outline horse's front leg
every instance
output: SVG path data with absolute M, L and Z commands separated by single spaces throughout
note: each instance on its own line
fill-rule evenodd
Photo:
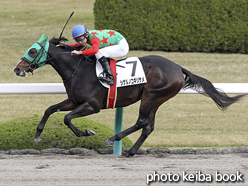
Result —
M 49 117 L 49 116 L 55 112 L 62 111 L 68 111 L 72 110 L 76 108 L 76 105 L 71 102 L 68 99 L 60 103 L 50 106 L 45 112 L 38 126 L 37 125 L 36 135 L 35 133 L 34 143 L 36 144 L 42 140 L 41 136 L 40 135 L 42 132 Z
M 89 136 L 97 134 L 92 130 L 90 129 L 86 129 L 86 131 L 84 132 L 78 129 L 72 124 L 71 120 L 78 117 L 83 117 L 91 114 L 96 113 L 100 111 L 100 108 L 98 104 L 94 104 L 97 102 L 84 102 L 71 112 L 66 115 L 64 119 L 64 123 L 70 128 L 77 137 L 85 136 Z

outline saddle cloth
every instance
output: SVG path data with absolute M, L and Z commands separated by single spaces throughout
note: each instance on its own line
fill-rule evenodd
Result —
M 126 58 L 115 61 L 114 59 L 110 59 L 110 67 L 115 81 L 114 85 L 111 86 L 106 83 L 100 81 L 103 86 L 109 89 L 108 95 L 108 99 L 106 108 L 114 108 L 117 95 L 117 88 L 121 87 L 134 85 L 143 84 L 147 82 L 143 67 L 138 57 L 130 57 Z M 97 78 L 99 75 L 103 70 L 103 69 L 99 61 L 96 61 L 96 72 Z

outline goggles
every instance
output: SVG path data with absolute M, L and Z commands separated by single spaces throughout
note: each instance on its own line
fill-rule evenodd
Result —
M 85 38 L 85 36 L 83 36 L 75 38 L 75 41 L 78 42 L 83 41 Z

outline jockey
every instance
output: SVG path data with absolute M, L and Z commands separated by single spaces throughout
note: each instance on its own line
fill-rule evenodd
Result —
M 127 54 L 129 50 L 129 46 L 125 38 L 121 34 L 116 31 L 112 30 L 90 30 L 89 32 L 85 26 L 81 25 L 76 25 L 72 30 L 72 36 L 74 40 L 78 43 L 67 45 L 72 47 L 81 48 L 88 44 L 92 45 L 92 48 L 81 51 L 79 51 L 75 50 L 71 52 L 71 55 L 95 55 L 97 59 L 101 64 L 103 68 L 103 72 L 98 78 L 102 81 L 108 83 L 109 85 L 113 85 L 114 83 L 114 79 L 107 59 L 105 58 L 115 57 L 119 57 L 123 56 Z

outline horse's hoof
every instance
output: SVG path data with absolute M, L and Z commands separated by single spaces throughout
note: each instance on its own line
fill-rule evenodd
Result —
M 35 145 L 41 141 L 42 140 L 41 136 L 34 138 L 34 143 Z
M 105 147 L 106 146 L 113 146 L 114 142 L 108 139 L 104 142 Z
M 86 131 L 89 137 L 90 136 L 97 134 L 93 131 L 94 130 L 88 129 L 86 130 Z
M 135 155 L 129 152 L 131 151 L 123 151 L 122 154 L 122 156 L 127 157 L 131 157 Z
M 130 157 L 130 155 L 127 151 L 123 151 L 122 154 L 122 156 L 126 157 Z

